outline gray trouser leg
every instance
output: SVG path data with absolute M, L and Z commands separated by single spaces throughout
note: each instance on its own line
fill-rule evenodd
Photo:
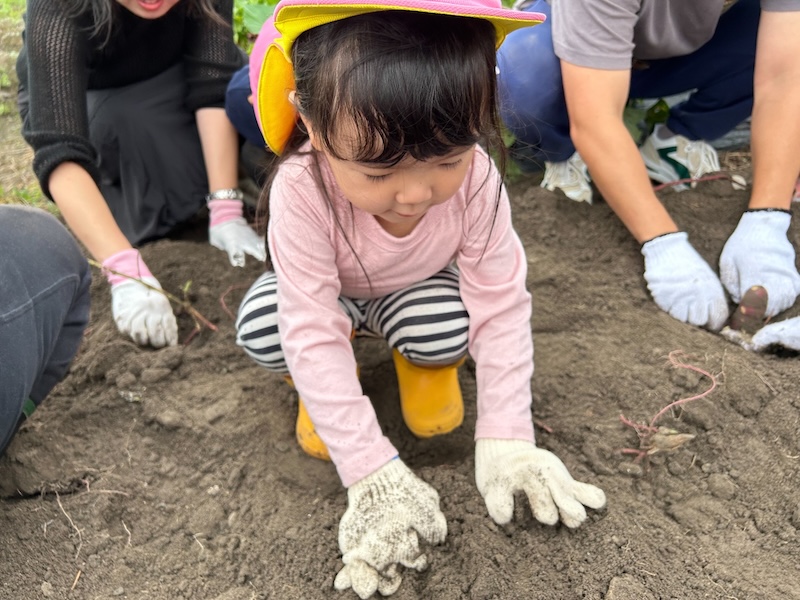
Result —
M 76 242 L 58 220 L 41 210 L 18 206 L 0 205 L 0 454 L 5 449 L 16 430 L 23 414 L 23 405 L 28 398 L 38 405 L 65 375 L 77 351 L 89 318 L 91 271 Z

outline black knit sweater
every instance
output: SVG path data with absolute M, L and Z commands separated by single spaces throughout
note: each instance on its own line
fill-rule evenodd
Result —
M 242 54 L 234 44 L 231 24 L 233 0 L 218 0 L 215 7 L 227 26 L 204 17 L 188 16 L 185 2 L 180 2 L 162 18 L 142 19 L 117 4 L 113 34 L 105 45 L 91 35 L 91 14 L 67 17 L 66 0 L 28 0 L 23 46 L 17 65 L 20 87 L 29 93 L 29 112 L 23 126 L 23 136 L 35 151 L 33 168 L 44 193 L 50 198 L 48 182 L 51 174 L 61 163 L 69 161 L 81 164 L 98 182 L 97 154 L 89 139 L 86 91 L 90 89 L 114 88 L 146 80 L 183 61 L 187 79 L 186 108 L 193 112 L 201 108 L 223 106 L 227 84 L 235 71 L 242 63 Z

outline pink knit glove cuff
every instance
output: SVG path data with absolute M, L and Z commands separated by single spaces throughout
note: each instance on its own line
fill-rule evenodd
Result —
M 209 200 L 207 203 L 210 212 L 209 216 L 210 220 L 209 226 L 212 227 L 243 216 L 243 205 L 240 200 L 226 199 L 219 199 L 215 200 Z
M 153 277 L 152 273 L 144 262 L 139 251 L 133 248 L 124 250 L 112 255 L 102 262 L 103 273 L 112 287 L 120 283 L 128 281 L 132 278 L 140 279 L 144 277 Z

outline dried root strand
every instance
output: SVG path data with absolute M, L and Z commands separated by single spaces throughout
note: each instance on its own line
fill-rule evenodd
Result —
M 681 433 L 676 430 L 656 425 L 662 416 L 674 408 L 709 395 L 718 385 L 717 377 L 705 370 L 683 361 L 684 352 L 678 350 L 670 352 L 669 357 L 670 364 L 675 368 L 684 368 L 698 373 L 706 377 L 711 381 L 711 385 L 706 391 L 693 396 L 677 400 L 665 406 L 650 420 L 649 424 L 633 422 L 620 414 L 620 419 L 622 423 L 634 429 L 639 439 L 639 448 L 624 448 L 622 453 L 635 455 L 635 462 L 658 452 L 665 452 L 674 451 L 696 437 L 692 434 Z

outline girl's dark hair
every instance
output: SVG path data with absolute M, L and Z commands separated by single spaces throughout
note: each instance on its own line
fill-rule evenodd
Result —
M 457 148 L 480 143 L 499 157 L 501 174 L 505 167 L 505 153 L 497 107 L 496 65 L 496 33 L 493 25 L 484 19 L 401 11 L 382 11 L 352 17 L 314 28 L 300 35 L 293 45 L 292 56 L 298 110 L 312 126 L 316 137 L 326 150 L 338 158 L 387 166 L 395 165 L 407 156 L 423 160 L 445 155 Z M 275 168 L 298 151 L 307 138 L 299 122 Z M 270 185 L 262 191 L 261 214 L 266 214 Z M 325 192 L 321 179 L 317 176 L 318 185 Z
M 100 40 L 103 46 L 108 42 L 113 34 L 118 12 L 123 7 L 115 0 L 67 0 L 70 16 L 76 16 L 90 14 L 92 23 L 91 35 Z M 214 0 L 182 0 L 187 6 L 187 11 L 189 15 L 206 17 L 221 23 L 225 23 L 216 10 L 214 4 Z

